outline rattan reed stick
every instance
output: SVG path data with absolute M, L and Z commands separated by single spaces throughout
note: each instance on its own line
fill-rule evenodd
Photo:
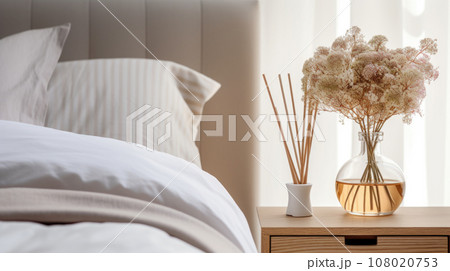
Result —
M 288 129 L 290 138 L 287 138 L 283 130 L 280 120 L 280 116 L 276 106 L 269 86 L 265 75 L 263 74 L 264 82 L 276 117 L 279 130 L 282 138 L 292 177 L 295 184 L 307 184 L 309 162 L 315 125 L 316 123 L 318 108 L 317 104 L 307 98 L 307 92 L 305 91 L 305 97 L 303 105 L 302 130 L 301 145 L 299 139 L 300 134 L 298 122 L 297 113 L 290 74 L 288 74 L 289 89 L 292 109 L 295 119 L 295 132 L 289 119 L 288 120 Z M 285 113 L 289 117 L 291 113 L 288 104 L 283 84 L 281 75 L 278 75 Z M 295 165 L 292 153 L 293 151 L 294 153 L 296 163 Z M 291 144 L 289 144 L 288 140 L 292 140 Z M 289 145 L 292 145 L 290 149 Z
M 300 181 L 292 159 L 292 157 L 289 150 L 285 136 L 281 126 L 281 122 L 280 121 L 278 112 L 273 100 L 273 98 L 268 84 L 265 75 L 263 75 L 263 78 L 269 95 L 272 106 L 276 116 L 278 125 L 282 138 L 289 164 L 291 172 L 291 173 L 294 183 L 298 184 Z

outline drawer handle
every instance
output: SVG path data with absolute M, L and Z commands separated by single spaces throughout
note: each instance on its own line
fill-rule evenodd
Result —
M 363 246 L 364 245 L 377 245 L 377 236 L 345 236 L 345 245 Z

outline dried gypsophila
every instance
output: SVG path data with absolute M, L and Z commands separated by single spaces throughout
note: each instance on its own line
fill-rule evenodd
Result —
M 412 115 L 420 112 L 420 105 L 426 94 L 425 84 L 437 79 L 439 74 L 430 61 L 430 55 L 437 54 L 437 45 L 436 40 L 428 38 L 422 40 L 418 49 L 410 47 L 391 49 L 386 48 L 387 38 L 378 34 L 366 43 L 359 27 L 351 27 L 345 35 L 336 39 L 330 47 L 319 47 L 312 58 L 308 59 L 304 64 L 303 69 L 302 87 L 305 94 L 311 99 L 318 101 L 321 110 L 338 112 L 346 117 L 355 120 L 358 124 L 363 119 L 370 128 L 381 127 L 387 119 L 395 115 L 404 115 L 403 120 L 410 124 Z

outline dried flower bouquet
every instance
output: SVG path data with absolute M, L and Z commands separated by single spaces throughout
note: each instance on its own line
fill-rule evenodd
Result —
M 307 98 L 316 101 L 320 110 L 338 112 L 343 116 L 355 121 L 359 125 L 365 140 L 367 151 L 367 165 L 361 179 L 361 183 L 380 183 L 384 180 L 375 160 L 374 151 L 378 141 L 377 136 L 388 119 L 395 115 L 403 115 L 404 123 L 410 123 L 413 114 L 421 114 L 420 105 L 426 94 L 425 84 L 437 79 L 439 74 L 430 61 L 430 55 L 437 54 L 437 45 L 436 40 L 426 38 L 421 41 L 418 49 L 410 47 L 391 49 L 386 48 L 387 38 L 381 35 L 376 35 L 366 43 L 359 27 L 351 27 L 345 35 L 336 39 L 330 47 L 318 47 L 313 57 L 305 62 L 303 68 L 302 88 Z

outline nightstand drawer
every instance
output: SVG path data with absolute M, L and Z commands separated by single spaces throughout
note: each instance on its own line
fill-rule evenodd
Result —
M 303 253 L 344 253 L 349 252 L 341 245 L 343 244 L 352 252 L 374 252 L 397 253 L 448 253 L 448 236 L 356 236 L 336 236 L 338 240 L 332 236 L 271 236 L 270 241 L 270 252 L 275 253 L 280 252 Z

